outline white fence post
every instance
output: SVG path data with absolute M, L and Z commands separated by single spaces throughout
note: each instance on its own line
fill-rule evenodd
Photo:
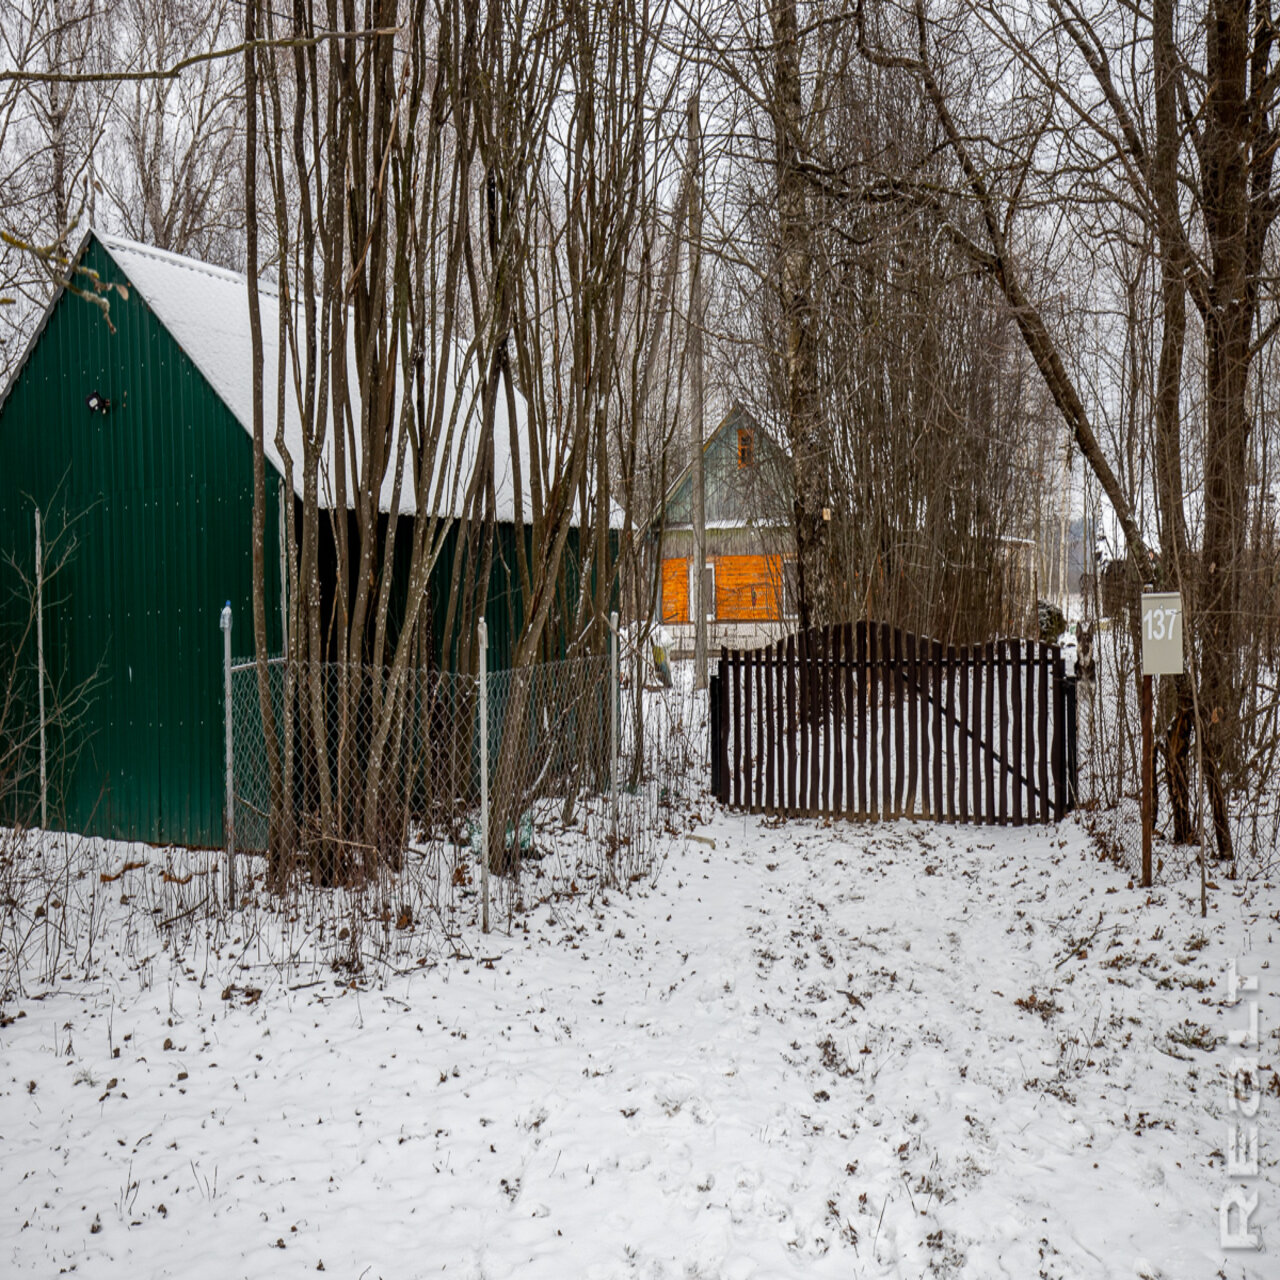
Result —
M 229 600 L 222 611 L 220 625 L 223 635 L 224 680 L 225 764 L 225 789 L 226 901 L 229 908 L 234 907 L 235 887 L 234 765 L 233 744 L 231 670 L 231 648 L 232 610 Z
M 482 617 L 478 620 L 477 629 L 479 648 L 479 716 L 482 862 L 481 867 L 482 901 L 482 931 L 487 934 L 490 928 L 489 914 L 490 906 L 489 883 L 489 803 L 488 768 L 488 735 L 489 731 L 487 673 L 487 655 L 488 641 L 486 620 Z
M 620 688 L 619 683 L 619 622 L 617 610 L 610 613 L 610 659 L 611 679 L 609 687 L 611 740 L 610 773 L 613 834 L 616 842 L 618 835 L 618 772 L 619 750 L 618 716 Z
M 47 802 L 47 775 L 45 685 L 45 672 L 43 650 L 43 559 L 41 514 L 38 506 L 35 510 L 36 616 L 38 675 L 38 691 L 41 829 L 48 830 Z

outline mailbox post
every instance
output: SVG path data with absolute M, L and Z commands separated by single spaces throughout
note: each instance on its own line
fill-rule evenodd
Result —
M 1143 739 L 1142 802 L 1143 834 L 1141 886 L 1145 888 L 1152 885 L 1152 853 L 1154 778 L 1153 681 L 1155 675 L 1179 675 L 1183 673 L 1183 607 L 1180 593 L 1159 593 L 1144 590 L 1141 600 L 1142 674 L 1142 735 Z

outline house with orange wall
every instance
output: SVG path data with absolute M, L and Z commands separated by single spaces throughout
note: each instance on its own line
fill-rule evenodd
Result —
M 734 405 L 703 445 L 706 541 L 705 573 L 709 648 L 750 646 L 767 643 L 795 627 L 795 549 L 792 519 L 791 459 L 773 437 L 741 406 Z M 696 604 L 696 571 L 693 563 L 692 470 L 688 465 L 673 483 L 650 532 L 661 558 L 658 617 L 666 630 L 674 657 L 692 653 L 694 640 L 693 611 Z

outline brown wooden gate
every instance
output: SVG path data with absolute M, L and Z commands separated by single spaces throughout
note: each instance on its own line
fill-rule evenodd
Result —
M 1069 808 L 1067 690 L 1061 649 L 1030 640 L 1010 639 L 958 649 L 879 623 L 861 622 L 811 630 L 757 650 L 722 650 L 712 692 L 712 787 L 722 804 L 749 811 L 795 815 L 836 815 L 874 820 L 904 816 L 944 821 L 1008 824 L 1046 823 L 1060 820 Z

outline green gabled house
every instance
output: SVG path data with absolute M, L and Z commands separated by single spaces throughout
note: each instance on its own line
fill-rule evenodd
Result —
M 65 289 L 49 305 L 17 366 L 0 376 L 0 651 L 15 674 L 0 725 L 0 805 L 0 823 L 29 819 L 35 766 L 31 735 L 37 688 L 32 602 L 37 510 L 42 524 L 46 573 L 42 612 L 46 699 L 55 728 L 49 742 L 49 825 L 83 833 L 158 843 L 217 846 L 223 839 L 222 606 L 232 603 L 236 656 L 252 654 L 252 414 L 247 293 L 244 276 L 91 231 L 75 257 L 108 285 L 109 314 Z M 492 664 L 505 666 L 524 617 L 515 578 L 511 459 L 495 458 L 498 555 L 485 593 Z M 275 447 L 274 387 L 267 387 L 266 609 L 273 653 L 282 647 L 283 519 L 298 510 Z M 442 638 L 453 556 L 447 543 L 430 590 L 437 661 L 453 666 L 458 637 Z M 277 368 L 275 297 L 263 291 L 264 370 Z M 291 396 L 286 396 L 284 435 L 301 457 L 301 437 Z M 505 421 L 495 431 L 495 449 L 511 437 Z

